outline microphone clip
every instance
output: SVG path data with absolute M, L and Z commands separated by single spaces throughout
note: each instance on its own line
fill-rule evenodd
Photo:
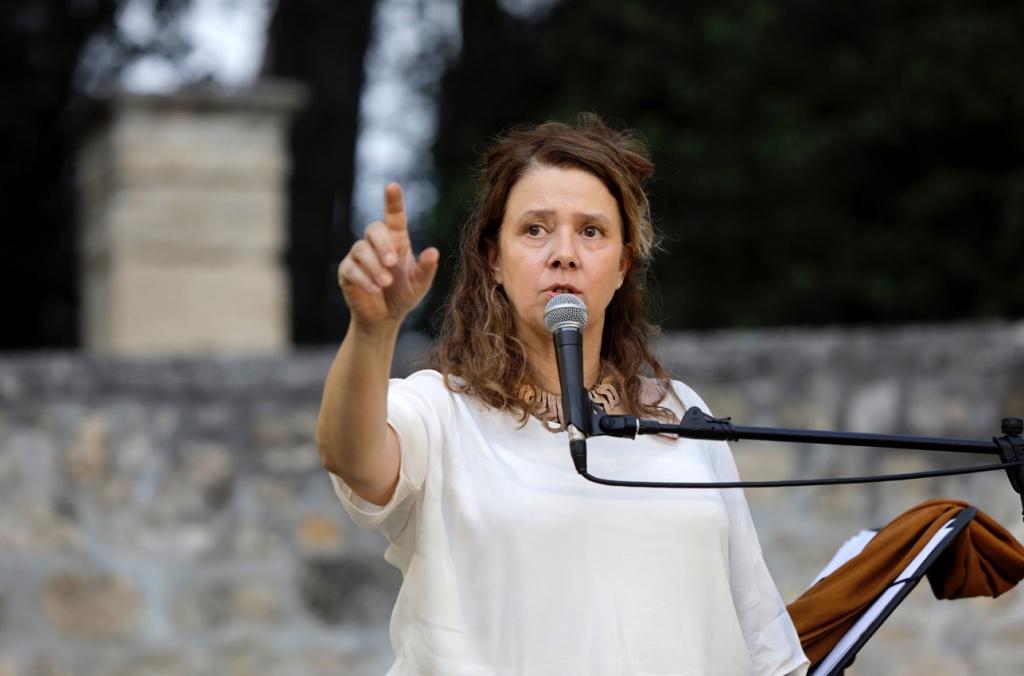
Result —
M 1001 426 L 1002 436 L 992 438 L 998 449 L 999 456 L 1003 462 L 1011 462 L 1024 460 L 1024 439 L 1021 435 L 1024 430 L 1024 419 L 1012 417 L 1014 418 L 1003 418 Z M 1005 469 L 1012 488 L 1021 496 L 1022 510 L 1024 510 L 1024 466 Z

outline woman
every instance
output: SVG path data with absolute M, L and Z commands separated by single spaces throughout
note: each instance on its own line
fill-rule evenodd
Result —
M 642 317 L 642 285 L 655 243 L 643 184 L 654 169 L 643 146 L 627 133 L 610 130 L 593 115 L 583 115 L 576 127 L 553 123 L 511 131 L 485 153 L 480 198 L 462 236 L 458 273 L 432 366 L 403 380 L 387 380 L 399 324 L 429 288 L 440 258 L 436 248 L 412 255 L 400 187 L 385 187 L 385 218 L 371 224 L 339 266 L 340 285 L 353 314 L 350 327 L 327 378 L 317 430 L 322 460 L 347 511 L 359 525 L 380 530 L 390 542 L 386 557 L 405 577 L 390 624 L 396 662 L 389 674 L 782 674 L 807 668 L 796 633 L 764 564 L 745 500 L 739 490 L 674 491 L 610 487 L 586 482 L 575 473 L 561 428 L 557 369 L 550 334 L 542 323 L 545 304 L 556 292 L 576 293 L 589 307 L 590 320 L 584 331 L 584 384 L 609 411 L 676 420 L 688 405 L 706 406 L 690 388 L 668 377 L 648 344 L 649 329 Z M 738 475 L 725 443 L 643 437 L 635 442 L 598 437 L 589 442 L 589 470 L 598 475 L 642 480 L 729 481 Z

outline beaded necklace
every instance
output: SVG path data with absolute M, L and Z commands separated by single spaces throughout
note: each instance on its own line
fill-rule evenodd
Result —
M 562 419 L 563 413 L 561 396 L 547 391 L 535 385 L 527 384 L 522 387 L 520 393 L 522 397 L 531 407 L 531 414 L 542 422 L 549 431 L 556 432 L 563 431 L 564 427 Z M 605 375 L 593 386 L 588 391 L 589 397 L 593 402 L 602 406 L 607 413 L 611 411 L 619 404 L 620 396 L 615 385 L 616 378 L 612 375 Z

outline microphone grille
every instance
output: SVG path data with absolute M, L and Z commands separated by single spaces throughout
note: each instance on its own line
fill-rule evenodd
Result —
M 575 295 L 566 293 L 556 295 L 550 299 L 545 308 L 544 319 L 545 324 L 549 331 L 553 332 L 560 328 L 573 327 L 581 330 L 586 327 L 589 319 L 589 314 L 586 304 Z

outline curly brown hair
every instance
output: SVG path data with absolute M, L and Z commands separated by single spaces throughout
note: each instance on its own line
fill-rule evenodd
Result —
M 444 309 L 440 337 L 429 363 L 443 374 L 448 389 L 473 395 L 494 409 L 517 412 L 523 424 L 533 411 L 524 394 L 524 386 L 536 386 L 522 342 L 517 338 L 513 309 L 502 287 L 494 283 L 488 255 L 496 247 L 507 200 L 514 184 L 533 166 L 583 169 L 601 180 L 618 203 L 623 227 L 624 251 L 632 259 L 624 280 L 608 306 L 602 335 L 601 358 L 606 375 L 611 375 L 620 394 L 622 406 L 632 415 L 674 420 L 674 414 L 660 404 L 668 393 L 675 397 L 668 374 L 655 355 L 648 340 L 657 332 L 643 315 L 645 278 L 657 245 L 644 186 L 655 170 L 645 146 L 630 131 L 610 129 L 595 113 L 581 113 L 575 126 L 554 122 L 511 128 L 484 151 L 480 171 L 480 187 L 476 204 L 462 230 L 454 286 Z

